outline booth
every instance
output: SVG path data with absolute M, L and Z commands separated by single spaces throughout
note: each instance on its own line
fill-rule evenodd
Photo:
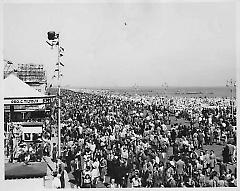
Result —
M 43 123 L 37 122 L 23 122 L 21 125 L 22 136 L 22 140 L 25 142 L 30 142 L 35 141 L 40 138 L 41 138 L 43 130 Z
M 52 99 L 56 96 L 50 95 L 45 95 L 39 92 L 32 87 L 25 83 L 16 76 L 14 74 L 10 74 L 3 82 L 4 90 L 4 105 L 32 105 L 47 104 L 51 103 Z
M 53 100 L 55 96 L 53 95 L 45 95 L 39 92 L 21 80 L 16 76 L 13 73 L 3 80 L 4 94 L 4 100 L 5 114 L 9 114 L 9 118 L 8 122 L 12 122 L 15 117 L 15 122 L 19 122 L 22 118 L 24 122 L 24 120 L 26 116 L 28 111 L 33 112 L 37 111 L 44 110 L 46 104 L 50 104 Z M 16 115 L 17 112 L 18 115 Z M 20 113 L 21 116 L 19 116 Z
M 43 123 L 37 122 L 32 121 L 40 121 L 45 118 L 43 117 L 40 119 L 33 119 L 27 115 L 31 112 L 39 111 L 41 108 L 43 112 L 46 112 L 46 106 L 52 103 L 55 96 L 53 95 L 45 95 L 39 92 L 21 80 L 12 72 L 8 77 L 3 80 L 4 104 L 4 123 L 5 141 L 4 139 L 5 148 L 7 148 L 8 141 L 13 142 L 13 144 L 10 144 L 10 150 L 17 150 L 22 139 L 25 143 L 37 141 L 41 140 L 42 135 L 43 131 Z

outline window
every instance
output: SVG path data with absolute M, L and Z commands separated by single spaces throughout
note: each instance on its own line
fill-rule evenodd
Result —
M 28 141 L 31 140 L 31 134 L 29 133 L 24 133 L 24 140 Z
M 36 141 L 38 139 L 39 135 L 37 133 L 33 133 L 33 141 Z

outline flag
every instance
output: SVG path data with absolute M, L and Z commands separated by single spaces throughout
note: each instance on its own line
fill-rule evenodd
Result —
M 51 46 L 54 46 L 52 44 L 47 41 L 46 42 L 47 44 Z
M 61 49 L 59 50 L 64 51 L 64 48 L 62 47 L 59 48 Z
M 64 64 L 60 62 L 58 63 L 55 64 L 58 65 L 60 63 L 60 65 L 64 66 Z
M 60 57 L 64 56 L 62 55 L 64 54 L 60 53 Z
M 59 71 L 59 69 L 55 69 L 55 71 Z

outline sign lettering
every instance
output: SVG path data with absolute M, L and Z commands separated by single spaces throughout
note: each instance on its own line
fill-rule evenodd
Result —
M 39 103 L 39 100 L 37 99 L 17 99 L 15 100 L 11 100 L 11 103 L 15 104 L 13 103 L 18 104 L 34 104 Z
M 35 99 L 4 99 L 4 104 L 9 105 L 25 105 L 23 104 L 27 105 L 30 104 L 28 105 L 35 104 L 50 104 L 52 102 L 52 98 L 37 98 Z

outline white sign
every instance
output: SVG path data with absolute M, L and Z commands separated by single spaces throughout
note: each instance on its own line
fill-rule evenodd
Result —
M 51 103 L 52 99 L 51 101 L 51 98 L 42 98 L 30 99 L 28 98 L 24 99 L 20 99 L 14 98 L 10 99 L 6 98 L 8 99 L 4 99 L 4 104 L 7 105 L 26 105 L 31 104 L 29 105 L 36 104 L 47 104 Z
M 21 129 L 23 133 L 42 133 L 42 127 L 40 126 L 35 127 L 37 126 L 33 127 L 22 127 Z

